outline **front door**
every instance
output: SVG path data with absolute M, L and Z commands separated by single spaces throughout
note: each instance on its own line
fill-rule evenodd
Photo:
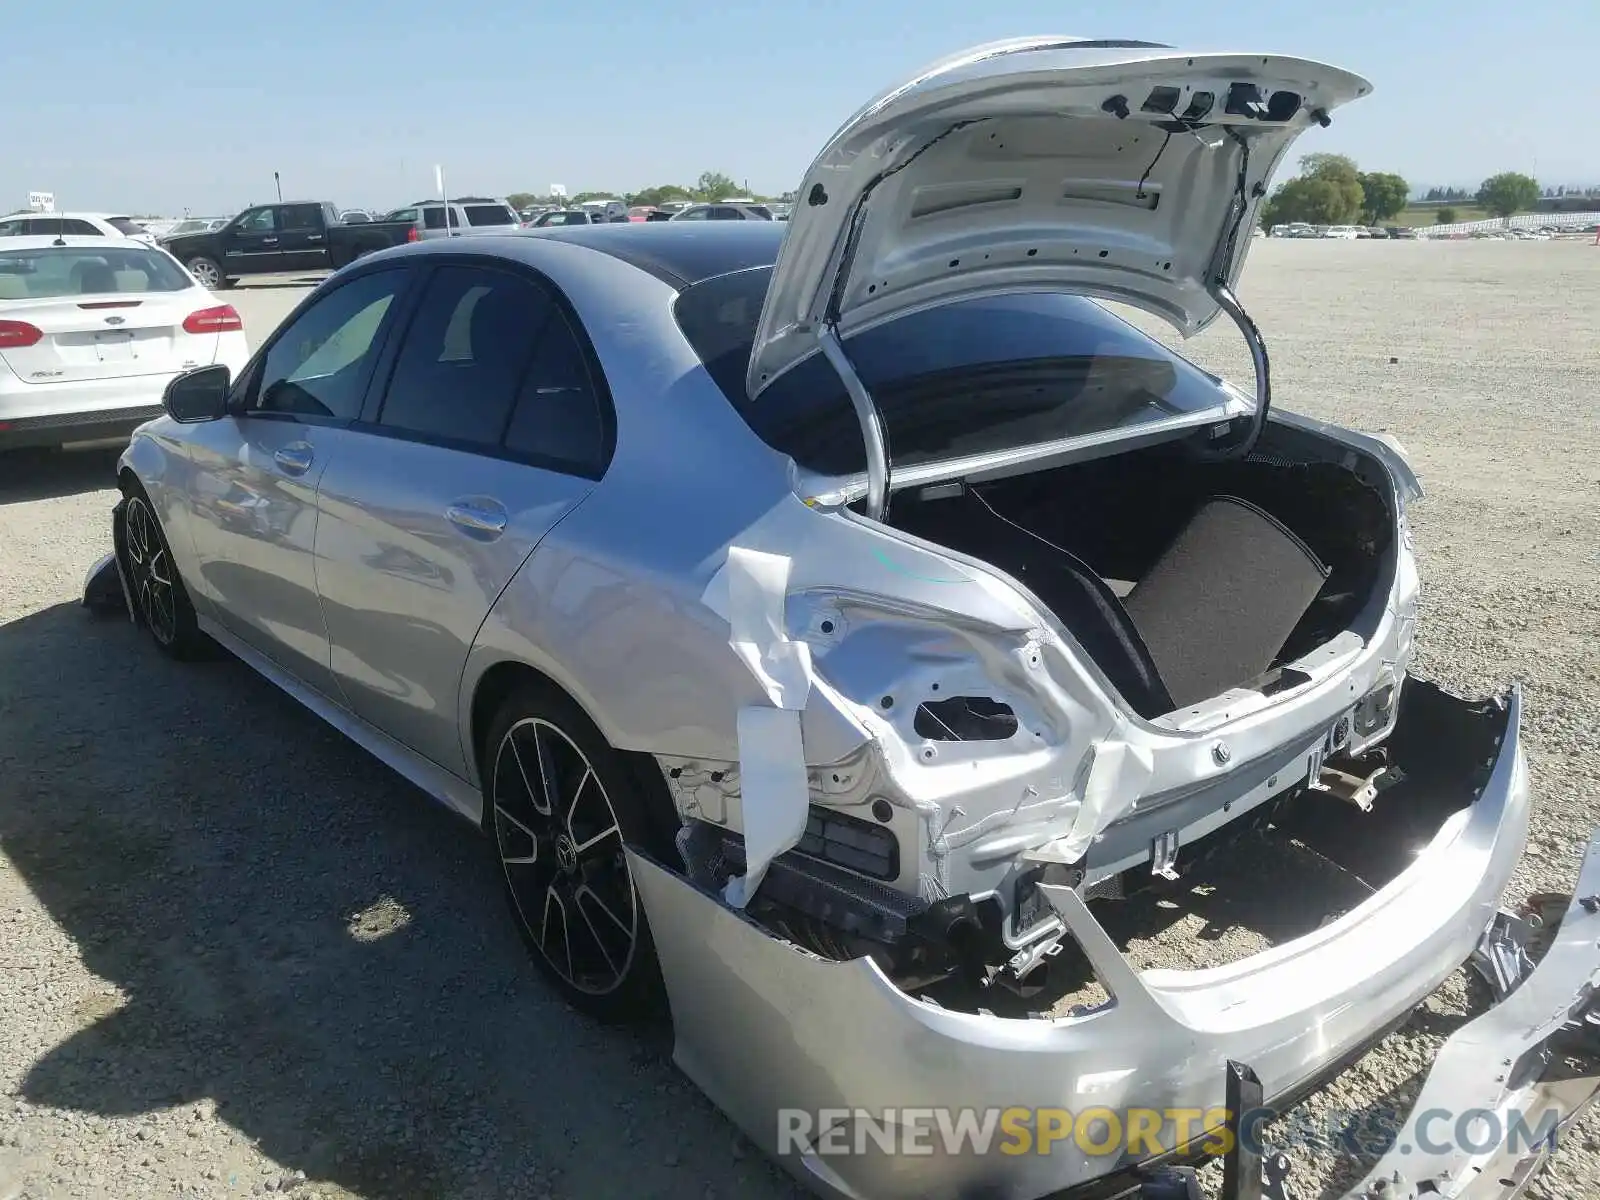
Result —
M 248 210 L 224 228 L 220 235 L 223 274 L 267 273 L 285 270 L 285 260 L 281 247 L 277 208 L 269 205 Z
M 409 748 L 456 774 L 466 774 L 457 716 L 460 681 L 469 651 L 498 596 L 547 532 L 590 493 L 609 454 L 610 409 L 574 329 L 542 279 L 509 266 L 462 258 L 436 267 L 423 284 L 381 400 L 374 395 L 361 426 L 347 430 L 319 485 L 316 548 L 319 593 L 331 643 L 333 672 L 355 713 Z
M 410 272 L 398 267 L 363 275 L 313 299 L 284 325 L 240 380 L 230 417 L 193 427 L 190 445 L 194 507 L 193 535 L 199 570 L 198 588 L 229 631 L 317 690 L 338 696 L 330 674 L 328 641 L 317 595 L 313 552 L 317 520 L 316 489 L 330 461 L 339 430 L 359 414 L 378 354 Z

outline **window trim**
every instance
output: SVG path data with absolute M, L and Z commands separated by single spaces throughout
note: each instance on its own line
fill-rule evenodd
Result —
M 381 263 L 339 279 L 337 286 L 316 289 L 296 306 L 253 355 L 230 390 L 226 412 L 235 419 L 262 420 L 327 428 L 350 428 L 356 426 L 371 400 L 374 386 L 395 338 L 394 331 L 402 317 L 409 318 L 409 310 L 417 295 L 415 267 L 410 264 Z M 377 353 L 362 390 L 362 398 L 354 418 L 327 417 L 321 415 L 252 410 L 247 407 L 257 397 L 266 359 L 302 316 L 318 303 L 355 283 L 373 276 L 391 272 L 400 273 L 400 285 L 376 335 Z
M 617 438 L 617 415 L 609 384 L 587 331 L 568 297 L 547 275 L 525 264 L 500 257 L 461 250 L 429 256 L 427 263 L 414 269 L 409 301 L 374 368 L 358 418 L 347 426 L 361 433 L 440 447 L 447 450 L 516 463 L 570 477 L 599 482 L 605 476 L 615 458 Z M 381 413 L 398 359 L 434 273 L 444 268 L 463 266 L 505 274 L 524 280 L 543 291 L 577 343 L 601 422 L 601 453 L 593 469 L 582 469 L 572 462 L 511 450 L 504 445 L 506 430 L 502 429 L 501 444 L 495 446 L 381 425 Z M 516 386 L 518 395 L 534 360 L 531 355 Z

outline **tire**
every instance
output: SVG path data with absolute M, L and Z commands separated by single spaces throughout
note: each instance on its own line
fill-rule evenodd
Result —
M 650 929 L 622 847 L 627 841 L 658 855 L 671 850 L 673 821 L 665 819 L 666 795 L 654 796 L 577 705 L 554 688 L 528 684 L 512 692 L 491 723 L 485 743 L 483 782 L 485 821 L 512 916 L 532 959 L 572 1007 L 607 1024 L 653 1019 L 665 1012 L 665 995 Z
M 127 506 L 123 518 L 123 561 L 137 620 L 162 652 L 182 662 L 203 657 L 208 649 L 207 640 L 199 628 L 193 608 L 152 505 L 144 489 L 135 484 L 126 489 Z
M 219 291 L 231 287 L 231 281 L 225 276 L 216 260 L 208 256 L 200 255 L 186 261 L 185 267 L 201 286 L 211 291 Z

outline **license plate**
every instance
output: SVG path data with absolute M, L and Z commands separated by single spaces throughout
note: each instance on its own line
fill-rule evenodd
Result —
M 135 357 L 132 333 L 105 333 L 96 335 L 95 346 L 100 362 L 123 362 L 132 361 Z

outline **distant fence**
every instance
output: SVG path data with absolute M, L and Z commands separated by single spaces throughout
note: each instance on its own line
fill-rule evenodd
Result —
M 1582 228 L 1600 222 L 1600 210 L 1590 212 L 1530 213 L 1518 214 L 1507 219 L 1493 218 L 1442 225 L 1418 227 L 1418 235 L 1424 237 L 1447 237 L 1484 230 L 1498 230 L 1508 228 Z

